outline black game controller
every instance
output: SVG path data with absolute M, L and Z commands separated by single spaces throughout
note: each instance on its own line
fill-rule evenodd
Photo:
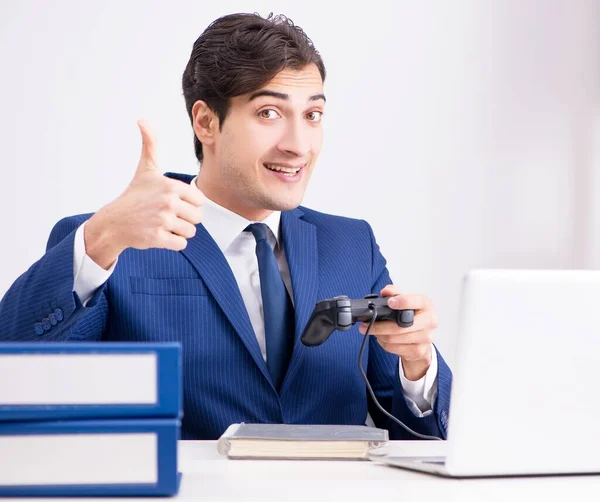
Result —
M 369 306 L 375 309 L 377 313 L 376 321 L 394 320 L 401 327 L 409 327 L 413 325 L 414 317 L 414 310 L 394 310 L 387 305 L 388 298 L 381 298 L 374 294 L 366 296 L 362 299 L 350 299 L 346 296 L 337 296 L 331 299 L 318 302 L 315 307 L 301 338 L 302 343 L 307 346 L 317 346 L 321 344 L 336 330 L 344 331 L 348 330 L 358 321 L 372 321 L 372 310 Z

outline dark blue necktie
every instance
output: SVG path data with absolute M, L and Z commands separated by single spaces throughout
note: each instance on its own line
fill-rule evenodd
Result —
M 285 373 L 292 347 L 294 326 L 294 316 L 293 307 L 279 270 L 273 250 L 268 240 L 268 227 L 262 223 L 253 223 L 245 229 L 252 232 L 256 240 L 256 253 L 258 261 L 264 317 L 266 344 L 266 363 L 276 388 L 279 389 Z

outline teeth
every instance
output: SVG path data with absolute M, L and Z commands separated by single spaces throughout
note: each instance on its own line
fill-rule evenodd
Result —
M 288 174 L 294 175 L 301 169 L 299 168 L 289 168 L 289 167 L 270 164 L 265 164 L 266 167 L 274 171 L 282 172 Z

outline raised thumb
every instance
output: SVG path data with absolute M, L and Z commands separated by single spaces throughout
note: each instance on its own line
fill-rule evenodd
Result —
M 140 160 L 138 166 L 138 171 L 142 170 L 146 171 L 151 170 L 157 170 L 156 153 L 156 139 L 147 122 L 143 120 L 139 120 L 137 123 L 141 133 L 142 139 L 142 150 Z

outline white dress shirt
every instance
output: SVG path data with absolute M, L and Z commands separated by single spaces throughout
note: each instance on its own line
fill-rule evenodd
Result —
M 203 216 L 202 223 L 224 255 L 235 277 L 257 338 L 263 358 L 266 360 L 265 334 L 258 264 L 256 253 L 256 242 L 252 233 L 243 231 L 252 222 L 206 198 L 203 208 Z M 118 262 L 118 258 L 108 271 L 99 266 L 86 254 L 83 230 L 85 223 L 77 229 L 74 244 L 74 289 L 85 306 L 96 291 L 110 276 Z M 400 361 L 400 381 L 409 407 L 416 416 L 422 417 L 431 413 L 437 393 L 437 353 L 432 345 L 433 354 L 432 363 L 425 376 L 417 381 L 410 381 L 405 376 Z M 271 231 L 268 236 L 276 257 L 283 280 L 293 302 L 293 294 L 290 273 L 279 232 L 281 215 L 280 211 L 274 211 L 263 221 Z M 196 178 L 190 183 L 196 187 Z

